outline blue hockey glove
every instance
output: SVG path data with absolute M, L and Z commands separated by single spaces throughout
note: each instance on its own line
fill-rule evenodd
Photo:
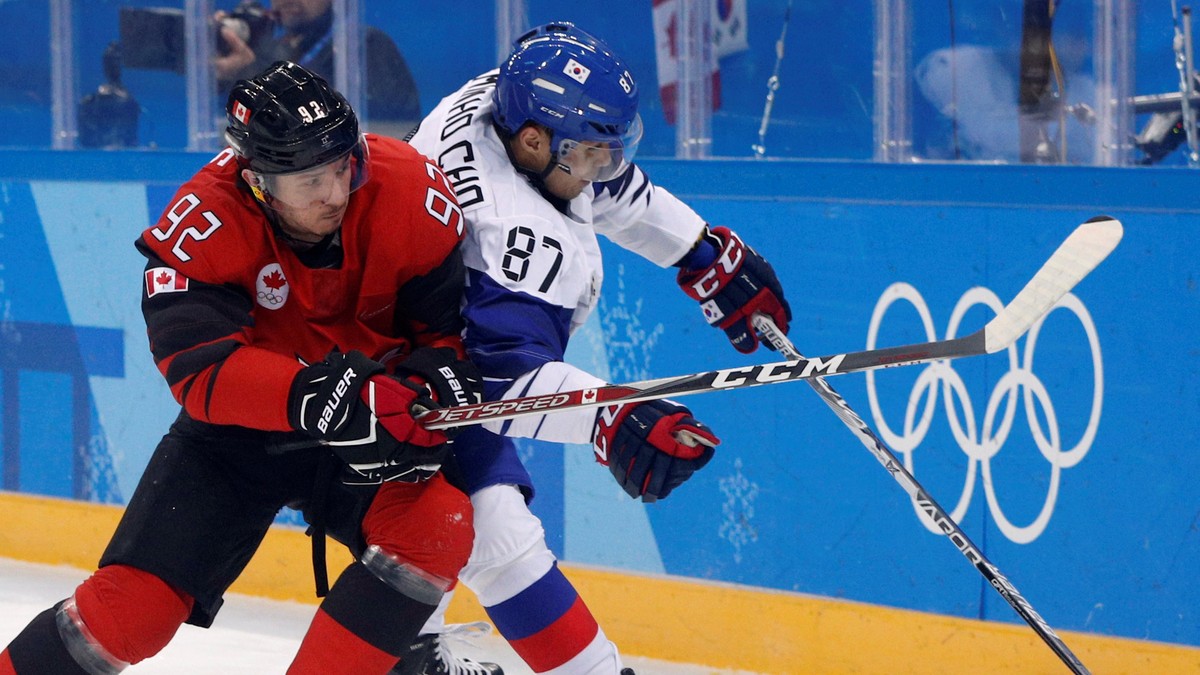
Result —
M 753 249 L 745 245 L 737 235 L 724 226 L 711 229 L 693 252 L 682 261 L 683 268 L 677 275 L 677 282 L 686 294 L 699 302 L 707 322 L 724 330 L 732 345 L 741 353 L 753 353 L 757 348 L 759 340 L 751 322 L 754 313 L 762 313 L 770 317 L 785 335 L 788 331 L 788 325 L 792 315 L 781 286 L 771 265 Z
M 719 440 L 707 426 L 694 419 L 687 408 L 668 400 L 656 400 L 603 408 L 598 415 L 593 436 L 594 451 L 598 462 L 608 467 L 625 492 L 635 499 L 641 497 L 646 501 L 665 497 L 711 460 Z

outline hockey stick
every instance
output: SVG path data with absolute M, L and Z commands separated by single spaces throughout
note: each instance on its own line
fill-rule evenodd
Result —
M 1123 231 L 1121 222 L 1106 216 L 1098 216 L 1077 227 L 1050 257 L 1014 299 L 980 330 L 959 338 L 805 359 L 798 357 L 793 360 L 615 385 L 438 409 L 421 415 L 418 419 L 428 429 L 442 429 L 585 407 L 598 407 L 790 381 L 997 352 L 1008 347 L 1105 258 L 1119 242 Z
M 821 376 L 806 380 L 821 398 L 902 487 L 913 501 L 938 527 L 989 583 L 1012 607 L 1070 669 L 1076 675 L 1089 675 L 1090 672 L 1007 578 L 985 556 L 943 509 L 924 489 L 912 474 L 875 433 L 871 428 Z M 759 314 L 752 319 L 755 329 L 783 355 L 793 359 L 802 359 L 801 355 L 769 317 Z

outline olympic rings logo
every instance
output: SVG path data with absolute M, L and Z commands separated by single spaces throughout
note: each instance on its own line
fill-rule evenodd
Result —
M 287 300 L 289 293 L 290 286 L 279 263 L 275 262 L 264 266 L 259 272 L 255 279 L 257 304 L 269 310 L 279 310 Z
M 974 490 L 977 471 L 981 473 L 988 508 L 1000 531 L 1014 543 L 1031 543 L 1043 533 L 1053 513 L 1061 481 L 1061 472 L 1078 464 L 1087 455 L 1098 431 L 1103 397 L 1103 365 L 1097 331 L 1089 313 L 1077 296 L 1068 293 L 1050 310 L 1064 309 L 1075 315 L 1086 334 L 1093 365 L 1093 394 L 1087 427 L 1072 447 L 1064 450 L 1057 417 L 1044 382 L 1034 374 L 1034 354 L 1041 328 L 1049 313 L 1036 322 L 1027 335 L 1020 359 L 1016 343 L 1007 349 L 1008 370 L 992 388 L 980 425 L 965 383 L 946 360 L 930 363 L 920 372 L 908 398 L 902 433 L 896 433 L 887 423 L 879 402 L 874 371 L 867 371 L 867 390 L 873 417 L 884 443 L 902 456 L 906 468 L 913 473 L 913 453 L 929 432 L 934 416 L 935 403 L 940 385 L 948 423 L 956 442 L 969 459 L 962 494 L 949 516 L 959 523 L 965 515 Z M 1037 449 L 1050 465 L 1050 482 L 1040 513 L 1027 525 L 1016 525 L 1006 516 L 997 499 L 991 461 L 1008 441 L 1017 410 L 1019 394 L 1023 394 L 1024 412 Z M 870 322 L 866 349 L 874 349 L 881 323 L 890 306 L 904 300 L 918 312 L 928 341 L 936 340 L 931 313 L 920 293 L 908 283 L 895 283 L 886 289 L 875 306 Z M 977 305 L 983 305 L 997 313 L 1004 305 L 989 288 L 974 287 L 964 294 L 953 309 L 945 339 L 955 338 L 965 313 Z M 914 509 L 925 527 L 934 533 L 943 533 L 914 502 Z M 1035 408 L 1035 401 L 1045 419 L 1044 429 Z

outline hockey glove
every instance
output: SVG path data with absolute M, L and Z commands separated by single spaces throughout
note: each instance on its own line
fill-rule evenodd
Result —
M 696 250 L 682 261 L 684 266 L 677 276 L 677 281 L 686 294 L 699 302 L 707 322 L 724 330 L 730 341 L 737 350 L 747 354 L 755 351 L 760 341 L 750 321 L 753 315 L 760 312 L 770 317 L 785 335 L 788 330 L 788 324 L 792 315 L 775 272 L 769 263 L 728 228 L 717 227 L 708 231 Z M 704 250 L 715 251 L 715 259 L 706 265 L 693 269 L 687 265 Z
M 416 482 L 427 479 L 437 472 L 448 451 L 445 433 L 424 429 L 413 417 L 420 412 L 438 407 L 423 385 L 382 374 L 385 367 L 356 351 L 345 353 L 334 351 L 323 361 L 301 370 L 293 382 L 289 397 L 289 420 L 293 427 L 327 444 L 349 466 L 343 482 L 355 484 L 373 484 L 388 481 Z
M 441 408 L 482 402 L 482 378 L 477 368 L 470 361 L 458 359 L 456 352 L 448 347 L 425 347 L 397 360 L 385 360 L 388 372 L 407 381 L 423 385 Z M 442 430 L 448 437 L 453 438 L 464 428 L 460 427 Z
M 694 419 L 687 408 L 668 400 L 655 400 L 642 403 L 603 408 L 598 415 L 593 437 L 594 449 L 597 461 L 607 466 L 627 494 L 634 498 L 644 497 L 646 501 L 667 496 L 712 458 L 715 446 L 720 442 L 708 427 Z

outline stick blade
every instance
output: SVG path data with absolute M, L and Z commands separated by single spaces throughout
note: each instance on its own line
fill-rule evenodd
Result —
M 1025 333 L 1066 294 L 1113 251 L 1123 236 L 1123 226 L 1117 219 L 1106 216 L 1096 216 L 1077 227 L 1058 248 L 1037 273 L 1005 308 L 984 327 L 985 350 L 990 354 L 1005 349 Z

